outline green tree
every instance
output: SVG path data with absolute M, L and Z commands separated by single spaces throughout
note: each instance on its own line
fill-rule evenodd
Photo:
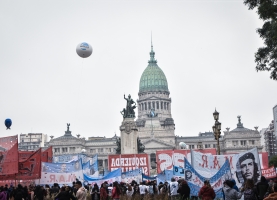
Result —
M 271 71 L 270 78 L 277 81 L 277 0 L 244 0 L 244 4 L 247 5 L 250 10 L 256 9 L 260 19 L 264 21 L 262 28 L 258 28 L 257 31 L 259 35 L 264 41 L 265 46 L 258 48 L 258 50 L 255 54 L 256 71 Z
M 269 161 L 269 166 L 272 166 L 277 167 L 277 156 L 272 156 Z

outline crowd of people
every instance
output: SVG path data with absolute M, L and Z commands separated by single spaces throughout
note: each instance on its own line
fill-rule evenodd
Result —
M 16 187 L 5 185 L 0 187 L 0 200 L 144 200 L 142 199 L 149 200 L 195 200 L 199 199 L 204 200 L 211 200 L 215 199 L 216 195 L 208 180 L 204 181 L 204 185 L 199 191 L 198 196 L 191 196 L 190 192 L 191 192 L 187 182 L 182 178 L 177 181 L 173 177 L 170 182 L 166 182 L 157 184 L 156 181 L 144 181 L 140 183 L 133 181 L 131 183 L 115 182 L 112 185 L 105 182 L 100 185 L 95 184 L 91 185 L 91 184 L 84 185 L 79 181 L 73 182 L 72 186 L 66 185 L 61 186 L 57 183 L 50 187 L 47 185 L 43 186 L 37 185 L 22 186 L 20 183 Z M 277 199 L 277 181 L 270 180 L 269 183 L 263 176 L 260 181 L 255 185 L 253 179 L 247 179 L 242 188 L 237 188 L 235 180 L 226 180 L 222 189 L 224 200 L 237 200 L 244 196 L 244 200 L 273 200 Z

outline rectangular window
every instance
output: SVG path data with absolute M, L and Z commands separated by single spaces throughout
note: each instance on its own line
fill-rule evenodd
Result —
M 205 148 L 210 148 L 210 144 L 205 144 Z
M 249 144 L 252 145 L 256 144 L 255 143 L 255 140 L 249 140 Z
M 70 147 L 69 151 L 71 152 L 75 152 L 75 147 Z
M 242 140 L 240 141 L 241 145 L 241 146 L 245 146 L 246 144 L 246 140 Z
M 103 153 L 105 151 L 103 150 L 105 149 L 102 148 L 98 149 L 99 154 L 100 153 Z
M 213 144 L 213 148 L 216 148 L 216 144 Z
M 96 149 L 90 149 L 90 153 L 96 153 Z
M 234 141 L 232 141 L 232 145 L 234 146 L 238 146 L 238 141 L 236 140 Z
M 62 148 L 62 152 L 64 153 L 68 152 L 68 149 L 66 148 Z
M 194 145 L 191 145 L 191 149 L 194 149 Z
M 57 153 L 61 152 L 60 151 L 60 148 L 54 148 L 54 152 Z

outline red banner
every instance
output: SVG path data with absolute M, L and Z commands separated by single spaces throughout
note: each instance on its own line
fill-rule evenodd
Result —
M 50 147 L 46 149 L 46 150 L 42 152 L 41 161 L 42 162 L 52 162 L 53 155 L 52 150 L 52 146 L 50 146 Z
M 148 176 L 149 176 L 150 172 L 149 173 L 150 168 L 149 157 L 147 154 L 125 154 L 123 155 L 108 155 L 108 169 L 111 171 L 121 168 L 123 173 L 124 172 L 130 171 L 141 168 L 144 174 Z
M 35 151 L 18 151 L 18 156 L 19 162 L 23 162 L 27 160 L 34 152 Z
M 178 166 L 184 166 L 184 157 L 186 157 L 190 162 L 191 155 L 190 150 L 183 149 L 181 150 L 162 150 L 156 151 L 157 172 L 158 173 L 160 173 L 165 170 L 173 170 L 173 165 Z M 195 150 L 196 151 L 203 153 L 208 153 L 214 155 L 216 155 L 216 149 L 212 148 L 211 149 Z
M 13 174 L 18 173 L 18 139 L 17 134 L 16 136 L 12 136 L 0 138 L 0 176 L 4 175 L 6 175 L 4 176 Z M 0 178 L 1 180 L 1 176 Z
M 262 176 L 263 176 L 267 179 L 275 178 L 276 176 L 276 171 L 274 166 L 271 167 L 267 169 L 262 170 Z
M 22 180 L 39 179 L 41 176 L 41 147 L 40 149 L 33 153 L 27 160 L 23 162 L 19 162 L 19 171 L 16 175 L 16 179 L 18 180 Z

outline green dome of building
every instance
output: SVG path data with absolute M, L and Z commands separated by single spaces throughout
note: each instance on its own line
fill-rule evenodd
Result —
M 169 92 L 167 80 L 165 75 L 161 68 L 157 65 L 157 61 L 155 59 L 155 52 L 153 51 L 153 47 L 151 44 L 150 60 L 147 62 L 149 63 L 147 67 L 144 71 L 140 79 L 139 92 L 139 93 L 148 92 L 160 91 L 163 92 Z

